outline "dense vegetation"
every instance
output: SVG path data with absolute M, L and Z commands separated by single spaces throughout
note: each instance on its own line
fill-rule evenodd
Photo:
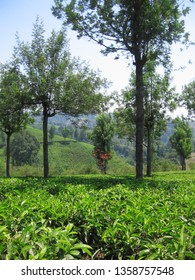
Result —
M 186 108 L 192 110 L 193 104 L 184 103 L 185 95 L 179 98 L 174 88 L 170 88 L 171 78 L 170 74 L 172 69 L 171 56 L 171 46 L 177 42 L 187 45 L 191 43 L 189 39 L 189 34 L 185 32 L 185 22 L 182 18 L 190 12 L 190 6 L 180 5 L 179 1 L 167 1 L 165 5 L 163 0 L 153 1 L 144 0 L 140 3 L 133 1 L 91 1 L 71 1 L 55 0 L 52 9 L 53 15 L 63 20 L 66 26 L 70 25 L 77 32 L 79 37 L 86 36 L 102 46 L 104 54 L 115 53 L 118 60 L 121 54 L 128 59 L 132 58 L 134 69 L 134 79 L 130 81 L 130 91 L 134 90 L 134 94 L 126 94 L 127 100 L 122 101 L 122 108 L 123 123 L 133 128 L 130 134 L 126 135 L 129 140 L 133 132 L 135 151 L 135 162 L 136 178 L 144 177 L 145 150 L 144 146 L 147 145 L 147 176 L 152 175 L 152 166 L 154 145 L 164 130 L 167 118 L 166 113 L 168 109 L 172 110 L 182 101 Z M 110 84 L 106 79 L 102 78 L 99 71 L 91 70 L 87 64 L 79 59 L 72 58 L 68 46 L 68 40 L 66 34 L 66 28 L 62 27 L 60 31 L 52 31 L 49 37 L 45 39 L 45 30 L 43 22 L 38 17 L 32 29 L 31 42 L 24 42 L 17 34 L 16 45 L 13 49 L 12 59 L 5 64 L 0 64 L 0 130 L 7 135 L 6 162 L 6 176 L 10 178 L 10 143 L 12 135 L 20 130 L 30 122 L 27 112 L 33 114 L 42 113 L 43 147 L 43 174 L 45 178 L 49 177 L 49 145 L 48 132 L 51 140 L 55 132 L 48 129 L 49 119 L 60 113 L 76 116 L 83 114 L 107 112 L 111 105 L 115 105 L 120 94 L 107 92 Z M 95 153 L 97 161 L 103 157 L 112 158 L 109 153 Z M 160 65 L 164 68 L 164 76 L 158 75 L 157 71 Z M 126 111 L 128 107 L 134 108 L 130 117 Z M 105 167 L 102 172 L 106 172 Z
M 166 112 L 184 105 L 191 116 L 195 111 L 195 86 L 194 81 L 185 87 L 182 94 L 178 95 L 171 86 L 171 45 L 179 42 L 190 45 L 189 34 L 185 32 L 185 24 L 183 17 L 188 14 L 190 9 L 176 0 L 172 1 L 106 1 L 71 0 L 63 5 L 64 0 L 54 0 L 53 15 L 64 20 L 65 25 L 71 25 L 80 37 L 87 36 L 103 47 L 103 54 L 115 53 L 118 60 L 122 54 L 128 59 L 132 58 L 135 67 L 129 87 L 124 88 L 121 95 L 117 93 L 107 93 L 110 83 L 101 77 L 100 73 L 90 69 L 87 64 L 79 59 L 72 58 L 67 45 L 68 41 L 64 27 L 58 32 L 52 31 L 50 38 L 45 38 L 44 24 L 38 17 L 33 29 L 31 42 L 23 42 L 18 36 L 12 59 L 4 65 L 0 64 L 0 176 L 12 176 L 16 178 L 0 178 L 0 259 L 33 259 L 37 260 L 72 259 L 120 259 L 129 260 L 154 259 L 160 260 L 175 259 L 195 260 L 195 174 L 185 170 L 190 165 L 187 160 L 193 153 L 193 132 L 187 121 L 182 117 L 184 123 L 178 128 L 179 118 L 172 122 L 172 130 L 168 127 L 168 134 L 163 135 L 170 119 Z M 72 125 L 52 125 L 49 120 L 60 114 L 73 118 L 89 114 L 93 115 L 104 112 L 89 129 L 82 120 L 78 120 Z M 33 117 L 41 112 L 41 126 L 32 128 L 30 125 Z M 183 172 L 176 171 L 179 157 Z M 114 113 L 108 115 L 111 104 L 116 106 Z M 162 76 L 158 74 L 159 66 L 163 66 L 164 72 Z M 172 170 L 172 172 L 153 174 L 151 172 Z M 145 171 L 149 178 L 144 178 Z M 191 168 L 195 166 L 192 161 Z M 26 127 L 28 132 L 23 132 Z
M 150 106 L 145 106 L 147 88 L 149 88 L 149 84 L 145 81 L 144 72 L 148 62 L 152 62 L 155 66 L 160 64 L 164 67 L 166 71 L 170 72 L 171 52 L 171 46 L 178 42 L 182 44 L 189 44 L 189 34 L 185 30 L 185 22 L 182 18 L 189 13 L 190 8 L 176 0 L 167 0 L 165 4 L 165 0 L 150 1 L 146 0 L 138 1 L 109 1 L 73 0 L 67 1 L 59 0 L 55 0 L 52 9 L 53 13 L 58 19 L 62 19 L 65 25 L 70 26 L 73 30 L 77 32 L 79 38 L 84 36 L 100 45 L 104 54 L 114 53 L 118 60 L 122 54 L 127 59 L 132 61 L 135 68 L 135 100 L 134 104 L 135 110 L 134 118 L 135 128 L 135 138 L 136 178 L 142 178 L 144 174 L 144 127 L 146 123 L 146 115 L 150 117 L 147 122 L 148 132 L 147 136 L 151 142 L 152 131 L 154 127 L 153 122 L 157 122 L 155 111 L 156 110 L 152 104 L 154 99 L 159 103 L 163 98 L 154 98 L 156 89 L 149 94 L 150 98 L 146 101 Z M 147 173 L 151 176 L 151 170 L 149 163 Z M 151 162 L 151 155 L 148 154 L 148 163 Z M 163 94 L 168 94 L 164 87 Z M 152 145 L 149 144 L 150 147 L 149 152 L 151 152 Z M 146 107 L 150 108 L 148 113 Z
M 100 172 L 97 167 L 95 160 L 92 155 L 93 145 L 84 142 L 80 142 L 70 138 L 65 138 L 59 135 L 55 135 L 52 140 L 49 141 L 49 149 L 50 171 L 50 175 L 53 176 L 73 174 L 96 174 Z M 38 153 L 38 158 L 36 162 L 32 165 L 26 164 L 21 166 L 15 165 L 11 165 L 11 176 L 42 176 L 43 172 L 43 168 L 42 164 L 43 160 L 43 152 L 41 147 Z M 116 155 L 114 155 L 112 159 L 108 164 L 108 174 L 126 174 L 133 173 L 135 169 L 134 167 L 129 165 L 128 160 L 130 159 L 124 159 Z M 0 143 L 2 143 L 0 150 L 0 176 L 5 176 L 5 162 L 4 158 L 5 148 L 5 143 L 3 144 L 0 137 Z M 41 146 L 42 142 L 42 136 L 43 134 L 41 130 L 30 127 L 28 127 L 27 131 L 36 138 Z
M 133 177 L 101 175 L 69 176 L 45 180 L 41 178 L 16 179 L 0 179 L 0 259 L 68 259 L 72 258 L 87 259 L 195 259 L 195 219 L 195 174 L 187 172 L 181 173 L 167 173 L 155 175 L 153 178 L 137 181 Z
M 69 136 L 73 138 L 62 137 L 62 133 L 64 120 L 60 122 L 58 120 L 49 127 L 55 127 L 55 134 L 49 142 L 50 176 L 84 174 L 95 174 L 100 173 L 92 154 L 94 147 L 87 136 L 87 133 L 91 132 L 90 128 L 85 131 L 85 135 L 83 129 L 75 129 L 73 125 L 68 128 L 73 131 Z M 11 149 L 11 176 L 42 176 L 43 172 L 43 152 L 41 147 L 43 134 L 41 129 L 35 129 L 41 124 L 38 122 L 34 122 L 34 128 L 28 125 L 26 133 L 22 132 L 14 135 L 11 144 L 11 148 L 15 153 L 13 158 L 12 151 Z M 112 144 L 112 159 L 108 161 L 107 173 L 120 175 L 135 174 L 135 159 L 134 155 L 135 151 L 134 147 L 134 143 L 131 143 L 127 140 L 114 137 Z M 179 158 L 176 153 L 171 147 L 168 139 L 173 131 L 173 127 L 171 128 L 168 124 L 166 133 L 163 136 L 156 149 L 153 160 L 153 172 L 158 171 L 168 171 L 181 169 L 179 161 Z M 5 176 L 5 169 L 6 165 L 5 160 L 5 154 L 6 146 L 4 134 L 0 135 L 0 176 Z M 28 162 L 31 158 L 29 152 L 29 146 L 31 142 L 26 142 L 26 138 L 22 139 L 22 135 L 26 135 L 28 133 L 38 140 L 38 145 L 36 147 L 40 146 L 37 157 L 33 158 L 37 151 L 31 147 L 32 157 L 33 162 Z M 194 152 L 191 158 L 186 161 L 187 170 L 195 170 L 194 156 Z M 21 139 L 20 146 L 14 144 L 18 138 Z M 23 160 L 22 164 L 17 164 L 17 159 L 21 161 L 21 155 Z

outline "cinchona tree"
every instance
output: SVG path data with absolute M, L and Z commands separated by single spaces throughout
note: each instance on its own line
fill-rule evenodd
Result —
M 184 22 L 182 16 L 185 16 L 190 10 L 184 7 L 181 1 L 171 0 L 79 0 L 55 0 L 55 5 L 52 9 L 54 15 L 58 18 L 64 18 L 66 24 L 70 24 L 73 30 L 77 31 L 79 37 L 86 36 L 92 40 L 103 46 L 103 54 L 116 53 L 117 59 L 120 52 L 125 54 L 127 58 L 133 57 L 133 64 L 135 65 L 136 77 L 136 178 L 143 178 L 143 150 L 144 128 L 144 107 L 143 100 L 144 94 L 143 69 L 149 54 L 154 59 L 168 58 L 170 45 L 178 41 L 182 41 L 188 38 L 184 31 Z

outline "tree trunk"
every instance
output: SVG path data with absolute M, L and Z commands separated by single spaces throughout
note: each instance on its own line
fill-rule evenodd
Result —
M 143 76 L 143 70 L 142 61 L 139 59 L 136 63 L 136 178 L 141 179 L 139 178 L 143 178 L 143 162 L 144 164 L 143 157 L 143 150 L 144 130 L 144 106 L 143 99 L 144 95 Z
M 180 161 L 182 169 L 182 170 L 186 170 L 186 162 L 184 157 L 182 156 L 180 157 Z
M 150 127 L 148 127 L 147 132 L 147 169 L 146 174 L 147 176 L 151 176 L 152 172 L 152 146 L 151 131 Z
M 48 151 L 48 116 L 47 107 L 43 107 L 43 160 L 44 174 L 44 178 L 47 178 L 49 175 L 49 168 Z
M 9 132 L 7 135 L 7 140 L 6 155 L 6 176 L 9 177 L 10 177 L 10 143 L 11 135 Z

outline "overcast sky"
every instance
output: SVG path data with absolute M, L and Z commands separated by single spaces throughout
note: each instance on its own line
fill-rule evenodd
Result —
M 1 40 L 0 47 L 0 62 L 4 63 L 10 59 L 12 54 L 14 45 L 16 45 L 15 36 L 17 31 L 21 40 L 26 41 L 30 41 L 31 39 L 32 28 L 37 16 L 43 19 L 46 32 L 46 36 L 49 36 L 52 29 L 59 30 L 61 27 L 62 21 L 57 19 L 52 15 L 51 10 L 54 0 L 0 0 L 0 36 Z M 71 55 L 74 56 L 78 56 L 82 59 L 87 61 L 94 70 L 98 69 L 102 72 L 102 76 L 113 82 L 111 90 L 115 90 L 119 91 L 128 85 L 128 81 L 130 76 L 131 66 L 129 66 L 130 61 L 129 61 L 124 58 L 118 60 L 114 60 L 114 56 L 110 55 L 106 57 L 100 53 L 100 47 L 93 42 L 89 42 L 87 38 L 83 38 L 77 41 L 76 32 L 68 31 L 68 35 Z M 173 71 L 172 75 L 174 78 L 173 85 L 176 85 L 178 90 L 180 91 L 181 87 L 195 79 L 195 48 L 194 46 L 182 52 L 180 50 L 181 45 L 173 48 L 172 54 L 173 52 L 174 69 L 178 69 L 183 66 L 187 67 L 182 71 Z M 186 18 L 186 29 L 191 35 L 191 40 L 195 42 L 195 4 L 191 4 L 191 12 Z M 191 60 L 191 64 L 187 63 Z M 187 4 L 190 1 L 186 0 Z

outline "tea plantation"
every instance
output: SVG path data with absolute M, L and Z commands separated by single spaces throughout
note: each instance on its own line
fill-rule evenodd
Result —
M 110 176 L 92 175 L 55 177 L 45 180 L 41 178 L 20 178 L 0 179 L 0 259 L 40 259 L 54 260 L 59 259 L 129 259 L 136 260 L 145 259 L 162 260 L 195 259 L 195 174 L 189 172 L 157 173 L 151 178 L 145 178 L 140 181 L 130 176 Z

